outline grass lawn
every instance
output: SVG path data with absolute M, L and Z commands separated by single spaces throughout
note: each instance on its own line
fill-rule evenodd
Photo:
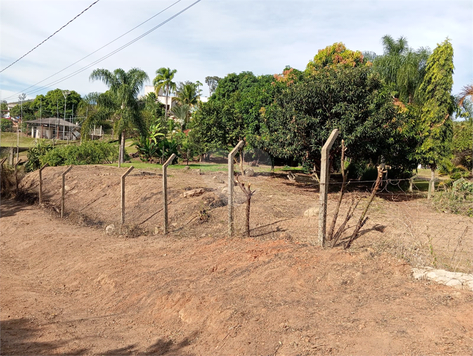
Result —
M 16 147 L 17 145 L 17 133 L 11 132 L 2 132 L 0 136 L 0 146 L 3 147 Z M 26 136 L 20 133 L 19 140 L 19 147 L 33 147 L 35 144 L 35 139 L 30 136 Z

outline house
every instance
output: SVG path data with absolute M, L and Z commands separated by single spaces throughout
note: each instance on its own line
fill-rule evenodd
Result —
M 28 127 L 31 127 L 31 137 L 36 138 L 41 138 L 52 139 L 54 138 L 62 140 L 75 140 L 80 138 L 80 125 L 72 123 L 60 118 L 43 118 L 38 120 L 27 121 Z

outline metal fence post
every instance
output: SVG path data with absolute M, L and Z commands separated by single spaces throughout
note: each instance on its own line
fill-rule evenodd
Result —
M 62 219 L 64 215 L 65 197 L 65 176 L 73 167 L 71 164 L 62 174 L 62 180 L 61 199 L 61 217 Z
M 162 167 L 163 171 L 163 191 L 164 211 L 164 234 L 168 234 L 168 218 L 167 197 L 167 167 L 173 160 L 177 156 L 173 153 L 163 165 Z
M 324 248 L 326 236 L 326 226 L 327 204 L 327 199 L 329 180 L 329 163 L 328 154 L 331 148 L 339 133 L 338 129 L 334 129 L 327 140 L 322 149 L 321 162 L 320 184 L 319 195 L 319 218 L 318 241 L 320 246 Z
M 244 145 L 244 141 L 240 141 L 228 155 L 228 228 L 229 236 L 232 237 L 234 232 L 233 209 L 233 199 L 234 177 L 234 166 L 233 161 L 234 157 L 239 149 Z
M 121 224 L 123 225 L 125 221 L 125 178 L 134 168 L 135 167 L 131 166 L 130 167 L 121 177 Z
M 42 204 L 43 200 L 43 187 L 42 172 L 44 168 L 47 168 L 45 167 L 49 165 L 48 164 L 44 164 L 39 170 L 39 204 Z

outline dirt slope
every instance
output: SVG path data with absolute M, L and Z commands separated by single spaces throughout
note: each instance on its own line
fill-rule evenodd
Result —
M 317 354 L 352 355 L 448 355 L 471 355 L 473 350 L 473 292 L 411 279 L 410 265 L 387 254 L 363 247 L 347 252 L 340 250 L 322 250 L 299 241 L 249 239 L 193 238 L 153 235 L 130 238 L 106 235 L 102 230 L 72 225 L 38 208 L 2 200 L 0 248 L 1 355 L 91 354 L 110 355 L 313 355 Z

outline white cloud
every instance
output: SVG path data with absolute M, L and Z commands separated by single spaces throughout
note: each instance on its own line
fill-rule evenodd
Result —
M 336 42 L 344 42 L 349 49 L 382 53 L 381 37 L 388 33 L 394 37 L 405 36 L 413 48 L 424 46 L 433 49 L 447 37 L 451 38 L 455 53 L 455 77 L 454 92 L 459 92 L 462 86 L 473 83 L 473 69 L 470 61 L 473 56 L 473 2 L 460 0 L 406 1 L 375 1 L 359 0 L 335 2 L 304 0 L 293 1 L 287 0 L 203 0 L 189 10 L 124 50 L 77 75 L 36 93 L 44 93 L 57 87 L 76 90 L 83 95 L 89 92 L 106 90 L 103 84 L 89 81 L 90 72 L 97 67 L 110 69 L 138 67 L 146 71 L 152 80 L 157 69 L 164 66 L 177 69 L 176 81 L 197 80 L 203 82 L 207 75 L 224 76 L 230 72 L 252 71 L 256 74 L 272 74 L 281 71 L 287 64 L 302 70 L 318 50 Z M 6 98 L 46 78 L 90 53 L 172 4 L 172 0 L 137 0 L 133 1 L 101 0 L 68 26 L 21 61 L 0 74 L 0 98 Z M 1 47 L 0 52 L 0 69 L 4 67 L 33 47 L 91 4 L 93 0 L 2 0 L 0 20 Z M 89 64 L 109 53 L 191 4 L 194 0 L 183 0 L 175 6 L 111 45 L 43 84 L 50 82 Z

